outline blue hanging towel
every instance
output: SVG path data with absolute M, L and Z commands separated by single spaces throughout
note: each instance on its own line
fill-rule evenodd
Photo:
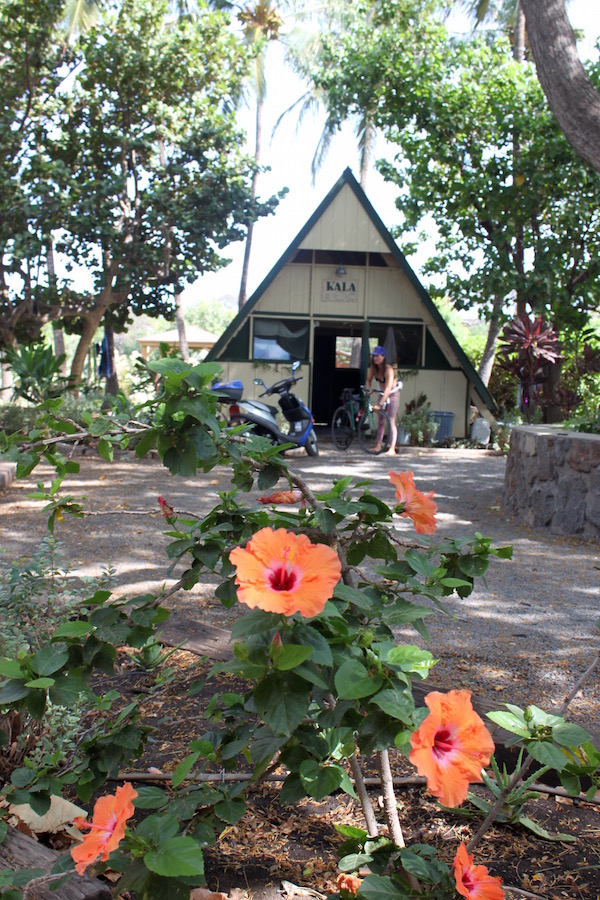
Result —
M 100 377 L 110 378 L 112 374 L 111 364 L 108 339 L 105 333 L 101 347 L 101 354 L 98 373 Z

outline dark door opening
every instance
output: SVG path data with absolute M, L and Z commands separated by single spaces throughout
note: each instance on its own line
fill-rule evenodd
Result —
M 323 326 L 316 326 L 314 334 L 312 404 L 311 408 L 315 423 L 330 425 L 334 411 L 340 404 L 341 393 L 347 386 L 358 392 L 360 386 L 361 324 L 334 323 Z

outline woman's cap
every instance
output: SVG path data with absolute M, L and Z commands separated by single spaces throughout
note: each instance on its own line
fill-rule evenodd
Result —
M 372 352 L 372 355 L 379 355 L 386 356 L 386 352 L 384 347 L 382 346 L 376 346 Z

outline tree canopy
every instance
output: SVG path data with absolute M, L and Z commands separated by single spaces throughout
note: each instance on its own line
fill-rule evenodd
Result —
M 106 315 L 118 328 L 130 313 L 169 314 L 174 308 L 173 294 L 203 271 L 215 271 L 224 261 L 219 252 L 232 241 L 242 239 L 248 224 L 273 209 L 277 199 L 262 203 L 250 195 L 254 162 L 242 154 L 231 101 L 237 94 L 247 66 L 245 54 L 227 28 L 224 14 L 202 8 L 194 21 L 169 17 L 167 0 L 125 0 L 114 15 L 101 18 L 73 50 L 61 51 L 64 41 L 57 30 L 61 4 L 45 0 L 35 12 L 21 0 L 13 0 L 0 11 L 2 34 L 21 28 L 21 41 L 11 39 L 2 58 L 0 92 L 8 102 L 0 140 L 13 166 L 2 185 L 2 327 L 0 337 L 5 344 L 20 336 L 35 337 L 44 322 L 58 320 L 82 335 L 71 373 L 78 378 L 94 331 Z M 54 250 L 61 265 L 51 272 Z
M 597 276 L 600 268 L 600 178 L 569 147 L 550 112 L 531 66 L 514 63 L 509 44 L 499 40 L 452 40 L 443 30 L 434 3 L 387 0 L 376 7 L 366 3 L 362 22 L 342 41 L 330 42 L 318 78 L 328 95 L 331 109 L 340 119 L 357 110 L 369 109 L 388 140 L 399 146 L 395 161 L 379 163 L 384 176 L 399 187 L 397 205 L 404 217 L 398 232 L 406 237 L 416 233 L 432 215 L 438 231 L 437 250 L 427 269 L 437 275 L 439 290 L 461 307 L 478 304 L 490 311 L 495 296 L 520 302 L 537 313 L 546 313 L 561 326 L 600 304 Z

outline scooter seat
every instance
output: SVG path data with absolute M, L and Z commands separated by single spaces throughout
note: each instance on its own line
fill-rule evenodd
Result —
M 257 400 L 248 400 L 244 399 L 243 402 L 248 407 L 257 409 L 258 411 L 267 412 L 271 415 L 275 417 L 279 411 L 276 407 Z

